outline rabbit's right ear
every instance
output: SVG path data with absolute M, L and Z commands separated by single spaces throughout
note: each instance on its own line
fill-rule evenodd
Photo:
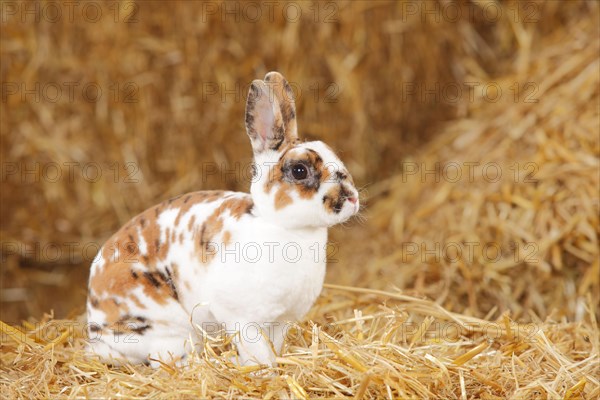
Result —
M 258 80 L 254 80 L 250 87 L 246 105 L 246 114 L 245 119 L 246 129 L 251 141 L 255 155 L 266 150 L 272 150 L 277 151 L 285 141 L 285 128 L 280 106 L 279 102 L 272 89 L 267 86 L 264 81 Z

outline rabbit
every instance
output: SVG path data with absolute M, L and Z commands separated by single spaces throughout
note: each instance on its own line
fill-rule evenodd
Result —
M 145 363 L 156 367 L 162 362 L 183 362 L 197 339 L 223 329 L 232 335 L 238 354 L 234 361 L 240 365 L 260 365 L 275 366 L 291 321 L 296 321 L 305 316 L 322 290 L 326 266 L 327 229 L 354 216 L 359 210 L 358 192 L 347 169 L 331 148 L 321 141 L 302 142 L 298 138 L 294 95 L 289 84 L 279 72 L 270 72 L 261 80 L 254 80 L 250 86 L 246 104 L 245 125 L 254 155 L 250 194 L 227 191 L 198 191 L 172 198 L 139 214 L 112 236 L 100 249 L 91 266 L 87 302 L 89 350 L 106 363 Z

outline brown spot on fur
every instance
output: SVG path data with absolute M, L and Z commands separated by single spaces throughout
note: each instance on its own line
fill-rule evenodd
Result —
M 109 328 L 112 329 L 114 334 L 118 335 L 126 333 L 135 333 L 141 335 L 143 335 L 145 331 L 151 328 L 151 326 L 148 322 L 146 318 L 139 316 L 132 316 L 125 314 L 120 318 L 116 321 L 109 325 Z
M 201 203 L 209 203 L 220 199 L 224 196 L 225 192 L 216 190 L 214 191 L 202 191 L 191 193 L 185 196 L 183 200 L 179 200 L 173 203 L 171 207 L 179 207 L 179 212 L 175 220 L 175 225 L 178 225 L 182 216 L 186 214 L 194 205 Z
M 166 279 L 162 273 L 158 271 L 153 271 L 144 283 L 143 288 L 145 294 L 154 300 L 157 304 L 166 304 L 168 297 L 171 296 L 170 288 L 165 283 Z
M 169 287 L 171 291 L 171 295 L 174 299 L 178 301 L 179 297 L 171 271 L 167 268 L 165 268 L 166 275 L 165 278 L 165 282 Z
M 228 245 L 230 243 L 231 239 L 231 233 L 229 231 L 225 231 L 223 234 L 222 241 L 224 245 Z
M 345 189 L 342 185 L 337 185 L 330 189 L 323 198 L 323 203 L 327 211 L 331 213 L 339 213 L 348 197 L 350 197 L 352 194 Z
M 171 271 L 167 268 L 165 268 L 165 272 L 158 271 L 148 271 L 144 272 L 144 276 L 151 286 L 153 287 L 162 294 L 168 293 L 168 295 L 172 297 L 176 300 L 178 300 L 178 295 L 173 278 Z M 167 287 L 167 291 L 163 288 Z
M 177 278 L 179 273 L 179 265 L 173 262 L 170 264 L 171 270 L 171 271 L 174 277 Z
M 288 193 L 288 191 L 286 187 L 281 185 L 275 195 L 275 201 L 274 205 L 276 210 L 279 210 L 291 204 L 292 204 L 292 199 Z
M 131 263 L 139 261 L 139 249 L 136 243 L 128 240 L 126 231 L 123 231 L 120 235 L 116 235 L 103 246 L 101 251 L 103 257 L 107 264 L 122 261 L 127 263 Z
M 130 294 L 129 297 L 135 304 L 138 308 L 142 309 L 146 309 L 147 308 L 145 304 L 142 303 L 136 295 L 132 294 Z
M 105 321 L 109 324 L 119 319 L 123 313 L 128 313 L 129 309 L 126 303 L 120 303 L 113 298 L 104 298 L 99 300 L 98 309 L 104 313 L 106 317 Z
M 150 282 L 150 284 L 156 288 L 160 288 L 161 284 L 161 282 L 155 277 L 155 273 L 157 272 L 147 272 L 149 271 L 143 273 L 144 277 Z
M 183 196 L 181 195 L 177 195 L 179 196 L 176 196 L 167 200 L 167 202 L 169 205 L 173 203 L 173 202 Z
M 217 210 L 221 210 L 221 213 L 226 210 L 229 210 L 231 215 L 238 221 L 244 214 L 250 214 L 254 204 L 250 196 L 241 197 L 226 199 Z
M 166 304 L 168 298 L 172 295 L 170 285 L 163 284 L 167 279 L 160 271 L 146 271 L 142 274 L 145 279 L 140 279 L 138 273 L 131 270 L 131 265 L 124 262 L 117 262 L 115 263 L 108 263 L 91 278 L 90 285 L 96 295 L 102 299 L 98 301 L 98 308 L 105 313 L 107 322 L 111 323 L 117 320 L 120 316 L 129 311 L 126 303 L 120 303 L 115 299 L 118 297 L 132 300 L 138 307 L 145 308 L 145 307 L 134 294 L 136 288 L 141 286 L 144 293 L 155 302 L 162 305 Z M 134 278 L 134 273 L 139 277 Z
M 196 250 L 200 256 L 203 263 L 208 263 L 213 259 L 216 254 L 214 246 L 217 240 L 217 237 L 221 232 L 223 228 L 225 215 L 227 213 L 238 221 L 244 214 L 250 214 L 253 207 L 253 201 L 249 195 L 244 197 L 238 197 L 226 199 L 206 220 L 202 226 L 199 239 L 196 242 Z
M 127 254 L 130 255 L 136 255 L 138 250 L 138 248 L 135 242 L 128 242 L 126 246 Z
M 188 227 L 187 225 L 188 231 L 192 231 L 192 229 L 195 223 L 195 215 L 192 215 L 188 223 Z

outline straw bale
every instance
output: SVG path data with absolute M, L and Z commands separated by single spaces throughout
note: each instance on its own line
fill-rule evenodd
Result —
M 600 145 L 599 94 L 600 44 L 597 21 L 591 19 L 571 27 L 572 41 L 564 42 L 565 32 L 557 32 L 534 49 L 524 48 L 528 61 L 526 71 L 518 71 L 522 53 L 515 54 L 515 72 L 482 83 L 493 83 L 506 95 L 495 103 L 476 98 L 467 111 L 469 116 L 448 123 L 435 138 L 415 154 L 402 160 L 404 172 L 368 187 L 372 207 L 368 207 L 367 223 L 363 229 L 346 229 L 338 239 L 341 247 L 347 242 L 357 243 L 356 253 L 341 252 L 329 269 L 330 281 L 350 285 L 360 282 L 369 282 L 370 287 L 408 289 L 412 292 L 430 296 L 449 309 L 479 316 L 497 315 L 509 310 L 514 318 L 530 320 L 550 315 L 577 320 L 582 317 L 587 295 L 591 296 L 594 311 L 600 316 L 599 249 L 600 225 Z M 523 82 L 522 75 L 530 85 L 527 97 L 515 98 L 514 82 Z M 366 231 L 369 241 L 360 241 Z
M 248 83 L 270 70 L 281 70 L 296 87 L 301 134 L 308 139 L 322 139 L 342 154 L 359 185 L 383 180 L 399 172 L 398 156 L 410 154 L 435 133 L 442 122 L 465 115 L 466 91 L 459 101 L 439 94 L 433 99 L 410 93 L 407 84 L 419 88 L 455 85 L 462 87 L 474 77 L 495 77 L 512 62 L 512 53 L 523 46 L 515 32 L 544 37 L 558 27 L 595 8 L 594 2 L 530 2 L 536 17 L 526 21 L 518 1 L 494 6 L 502 15 L 491 20 L 484 15 L 485 3 L 460 3 L 462 19 L 443 18 L 445 2 L 396 1 L 298 2 L 286 12 L 300 7 L 301 18 L 284 18 L 284 2 L 274 6 L 272 21 L 268 9 L 263 9 L 264 18 L 256 22 L 243 2 L 153 2 L 109 2 L 101 11 L 103 17 L 93 23 L 80 8 L 70 17 L 67 7 L 56 23 L 43 3 L 24 5 L 2 22 L 2 62 L 0 72 L 3 84 L 0 155 L 4 163 L 0 235 L 17 247 L 4 252 L 17 257 L 16 263 L 57 268 L 66 263 L 84 265 L 94 256 L 85 245 L 99 244 L 136 213 L 168 197 L 192 190 L 222 188 L 247 191 L 250 177 L 243 173 L 252 156 L 243 128 L 243 110 Z M 34 245 L 60 247 L 59 256 L 51 252 L 29 251 Z M 74 256 L 68 256 L 70 243 L 74 243 Z M 422 17 L 427 10 L 435 12 L 431 18 Z

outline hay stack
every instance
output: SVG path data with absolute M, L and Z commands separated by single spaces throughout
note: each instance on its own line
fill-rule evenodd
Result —
M 11 322 L 48 311 L 47 297 L 57 298 L 52 307 L 63 316 L 86 295 L 81 286 L 97 247 L 132 216 L 164 199 L 185 192 L 204 189 L 249 189 L 248 163 L 252 154 L 242 125 L 247 84 L 270 70 L 281 70 L 296 88 L 301 134 L 308 139 L 322 139 L 341 152 L 356 180 L 362 184 L 393 175 L 399 151 L 405 153 L 432 134 L 435 123 L 459 115 L 457 104 L 443 100 L 429 105 L 416 96 L 407 96 L 398 112 L 400 86 L 390 89 L 390 82 L 464 82 L 471 68 L 493 71 L 506 58 L 508 49 L 514 47 L 508 24 L 486 25 L 477 12 L 474 19 L 451 22 L 439 19 L 422 21 L 420 13 L 406 13 L 408 3 L 351 1 L 321 5 L 296 1 L 287 11 L 289 18 L 284 18 L 285 2 L 274 5 L 272 22 L 267 6 L 263 7 L 264 18 L 258 22 L 253 19 L 255 9 L 240 2 L 178 2 L 138 2 L 136 14 L 131 2 L 101 3 L 102 19 L 92 22 L 79 5 L 71 20 L 65 7 L 60 21 L 54 22 L 44 10 L 63 3 L 10 3 L 18 8 L 2 24 L 2 82 L 8 83 L 1 109 L 2 160 L 16 167 L 15 171 L 3 171 L 0 216 L 2 241 L 12 246 L 2 248 L 4 280 L 12 291 L 1 299 Z M 538 7 L 548 24 L 559 23 L 561 12 L 580 8 L 566 4 L 565 8 Z M 479 52 L 478 36 L 483 35 L 497 51 Z M 427 48 L 428 52 L 414 53 L 414 47 Z M 534 24 L 536 30 L 544 34 L 542 24 Z M 301 18 L 292 17 L 300 6 Z
M 494 80 L 472 79 L 498 91 L 485 98 L 476 98 L 468 111 L 469 117 L 452 122 L 430 143 L 412 157 L 403 159 L 404 173 L 369 188 L 374 204 L 369 211 L 371 240 L 356 253 L 368 255 L 356 261 L 342 257 L 330 270 L 330 280 L 346 284 L 368 282 L 373 287 L 410 289 L 435 299 L 449 309 L 480 316 L 490 313 L 496 315 L 508 310 L 518 319 L 544 318 L 549 315 L 579 320 L 585 312 L 586 297 L 591 296 L 593 309 L 599 314 L 599 285 L 600 185 L 599 90 L 600 46 L 597 21 L 590 19 L 573 27 L 569 32 L 573 40 L 565 43 L 563 30 L 536 48 L 525 47 L 515 58 L 515 72 Z M 359 230 L 349 230 L 337 238 L 341 246 L 365 233 Z M 522 42 L 531 42 L 527 33 L 523 32 Z M 514 82 L 522 83 L 517 94 Z

